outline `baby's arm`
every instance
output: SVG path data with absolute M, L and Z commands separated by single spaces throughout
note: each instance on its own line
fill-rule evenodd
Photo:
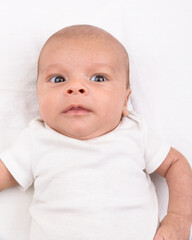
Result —
M 15 180 L 4 164 L 0 159 L 0 191 L 1 191 L 8 188 L 18 185 L 17 181 Z
M 184 156 L 179 152 L 172 147 L 165 160 L 157 170 L 156 172 L 162 176 L 166 178 L 169 190 L 169 201 L 167 214 L 160 224 L 159 228 L 154 239 L 155 240 L 189 240 L 190 234 L 190 229 L 192 221 L 192 171 L 190 166 L 188 162 Z

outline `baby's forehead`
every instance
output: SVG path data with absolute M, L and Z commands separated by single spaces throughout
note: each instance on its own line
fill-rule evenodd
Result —
M 42 49 L 39 59 L 39 63 L 44 51 L 45 52 L 49 52 L 50 46 L 56 48 L 57 48 L 58 45 L 62 44 L 66 46 L 66 45 L 71 43 L 71 42 L 75 43 L 76 48 L 81 48 L 83 43 L 86 46 L 94 42 L 96 45 L 101 47 L 106 51 L 115 53 L 117 57 L 120 62 L 119 63 L 125 66 L 128 68 L 129 63 L 128 59 L 128 55 L 126 50 L 122 44 L 114 37 L 109 33 L 104 30 L 94 26 L 86 25 L 74 25 L 76 26 L 72 26 L 64 28 L 52 35 L 47 41 Z

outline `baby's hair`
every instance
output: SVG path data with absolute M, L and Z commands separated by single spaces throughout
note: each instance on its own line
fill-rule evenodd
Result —
M 127 73 L 127 78 L 126 85 L 128 89 L 130 85 L 129 78 L 129 59 L 128 54 L 124 46 L 116 38 L 106 31 L 98 27 L 90 25 L 73 25 L 64 28 L 60 30 L 55 33 L 47 40 L 42 49 L 39 57 L 38 66 L 38 71 L 39 73 L 39 69 L 41 54 L 42 53 L 44 48 L 53 40 L 58 39 L 63 40 L 61 39 L 80 38 L 97 39 L 104 42 L 106 41 L 110 41 L 113 43 L 114 47 L 118 47 L 121 52 L 126 69 Z

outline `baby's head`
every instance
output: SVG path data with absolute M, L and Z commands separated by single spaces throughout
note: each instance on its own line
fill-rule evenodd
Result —
M 120 42 L 107 32 L 99 28 L 88 25 L 76 25 L 62 29 L 51 36 L 45 44 L 40 54 L 38 66 L 37 92 L 38 98 L 40 115 L 47 125 L 60 133 L 70 137 L 83 140 L 97 137 L 113 130 L 119 123 L 123 115 L 127 115 L 127 103 L 131 91 L 129 87 L 129 65 L 127 52 Z

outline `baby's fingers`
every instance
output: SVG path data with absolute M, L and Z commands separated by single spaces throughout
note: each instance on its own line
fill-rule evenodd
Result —
M 165 233 L 165 230 L 161 229 L 164 227 L 160 227 L 156 233 L 156 234 L 153 240 L 168 240 L 171 239 L 167 236 L 166 238 L 166 235 L 169 235 Z
M 190 231 L 191 223 L 186 216 L 184 216 L 177 214 L 168 213 L 165 217 L 160 224 L 160 226 L 156 233 L 156 234 L 153 240 L 189 240 L 190 236 Z

